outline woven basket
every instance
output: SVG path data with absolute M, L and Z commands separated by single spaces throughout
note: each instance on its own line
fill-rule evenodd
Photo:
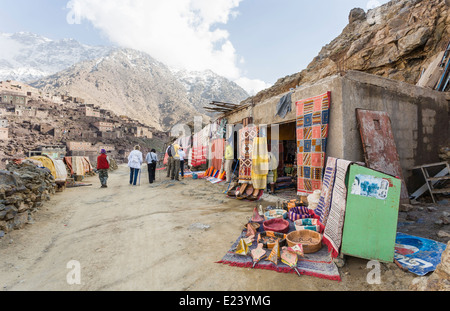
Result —
M 294 231 L 288 234 L 286 238 L 289 247 L 292 247 L 298 244 L 302 244 L 304 253 L 314 253 L 318 251 L 322 248 L 322 235 L 317 232 L 309 230 L 300 230 L 298 231 Z
M 262 243 L 264 248 L 271 249 L 275 246 L 275 240 L 278 240 L 280 248 L 284 246 L 286 246 L 286 234 L 278 233 L 279 232 L 264 231 L 266 232 L 259 233 L 258 236 L 258 243 Z
M 266 212 L 264 215 L 265 220 L 269 220 L 277 218 L 287 218 L 287 211 L 280 209 L 274 209 L 276 210 L 271 210 Z
M 286 234 L 289 230 L 289 222 L 283 219 L 279 218 L 275 218 L 266 221 L 263 223 L 263 227 L 265 231 L 270 231 L 282 233 Z

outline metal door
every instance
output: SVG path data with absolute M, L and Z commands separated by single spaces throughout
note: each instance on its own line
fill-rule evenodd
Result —
M 402 180 L 401 195 L 400 199 L 401 203 L 410 203 L 409 196 L 404 180 L 396 145 L 392 131 L 391 122 L 387 113 L 383 111 L 377 111 L 357 109 L 356 111 L 359 130 L 361 135 L 366 165 L 370 168 L 387 174 L 395 176 Z
M 395 238 L 396 238 L 400 195 L 401 181 L 394 177 L 357 165 L 351 165 L 348 176 L 347 189 L 347 200 L 343 232 L 341 252 L 344 254 L 366 259 L 393 262 L 394 258 Z

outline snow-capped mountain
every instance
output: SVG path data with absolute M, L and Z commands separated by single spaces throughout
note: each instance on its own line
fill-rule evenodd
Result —
M 238 104 L 250 95 L 247 92 L 235 83 L 223 77 L 216 74 L 210 70 L 202 71 L 193 71 L 179 70 L 170 68 L 174 75 L 178 80 L 186 89 L 188 98 L 197 110 L 204 112 L 206 111 L 202 108 L 207 105 L 212 101 L 226 102 L 229 103 Z
M 105 55 L 111 51 L 112 47 L 93 46 L 84 45 L 73 39 L 65 39 L 56 41 L 35 34 L 24 32 L 20 32 L 14 34 L 0 33 L 0 80 L 12 80 L 24 82 L 29 82 L 55 73 L 65 69 L 81 61 L 96 59 Z
M 137 119 L 157 129 L 165 130 L 180 121 L 188 121 L 196 114 L 206 114 L 203 107 L 214 101 L 220 101 L 238 104 L 250 95 L 235 83 L 210 71 L 198 72 L 190 72 L 183 70 L 174 70 L 143 52 L 115 47 L 88 46 L 71 39 L 56 41 L 30 33 L 0 34 L 0 80 L 11 80 L 28 83 L 47 92 L 73 95 L 84 99 L 103 108 L 112 110 L 117 114 L 124 114 Z

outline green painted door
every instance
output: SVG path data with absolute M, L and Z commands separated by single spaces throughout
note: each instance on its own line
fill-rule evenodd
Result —
M 395 239 L 396 239 L 399 205 L 401 189 L 401 180 L 389 175 L 357 165 L 351 165 L 348 176 L 348 182 L 347 187 L 348 191 L 344 225 L 341 252 L 348 255 L 371 260 L 376 260 L 388 262 L 393 262 L 394 258 Z

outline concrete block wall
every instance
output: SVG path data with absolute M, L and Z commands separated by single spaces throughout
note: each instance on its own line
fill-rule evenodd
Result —
M 235 112 L 224 115 L 229 124 L 240 124 L 245 117 L 253 117 L 253 124 L 278 124 L 296 121 L 296 108 L 295 103 L 300 100 L 331 92 L 331 102 L 329 132 L 327 150 L 327 156 L 339 158 L 357 162 L 364 162 L 364 154 L 356 118 L 356 108 L 362 109 L 386 111 L 389 115 L 404 177 L 411 194 L 423 182 L 415 177 L 411 168 L 418 165 L 439 162 L 438 152 L 440 146 L 449 146 L 449 107 L 444 93 L 360 72 L 350 71 L 344 75 L 328 77 L 314 84 L 301 86 L 292 91 L 292 111 L 283 119 L 275 115 L 278 102 L 284 94 L 278 95 L 259 103 L 241 108 Z

